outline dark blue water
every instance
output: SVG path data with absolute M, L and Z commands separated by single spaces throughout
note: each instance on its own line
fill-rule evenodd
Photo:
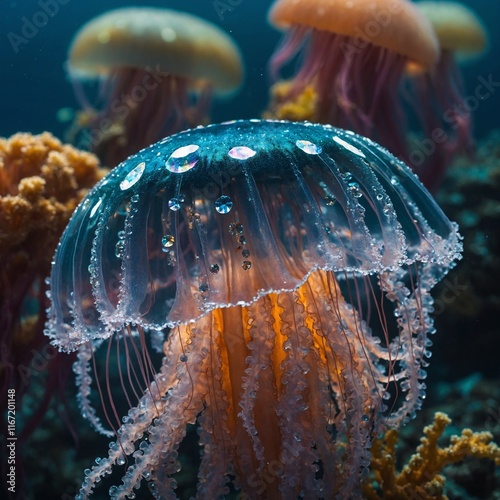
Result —
M 60 10 L 25 43 L 12 44 L 8 37 L 9 32 L 21 36 L 26 20 L 31 21 L 42 9 L 43 0 L 27 0 L 21 1 L 3 2 L 3 12 L 0 21 L 0 89 L 0 137 L 19 131 L 39 132 L 47 129 L 61 137 L 64 127 L 56 121 L 56 111 L 63 106 L 78 107 L 64 69 L 68 47 L 75 32 L 82 24 L 99 14 L 113 8 L 138 5 L 138 2 L 116 0 L 100 2 L 94 0 L 83 2 L 76 0 L 55 0 Z M 268 80 L 266 73 L 267 60 L 281 36 L 266 23 L 268 1 L 235 0 L 216 2 L 205 0 L 189 2 L 179 0 L 159 1 L 148 1 L 149 6 L 172 8 L 191 12 L 213 22 L 232 35 L 244 55 L 247 73 L 245 83 L 238 95 L 229 101 L 216 102 L 212 115 L 214 120 L 257 116 L 266 104 Z M 223 9 L 231 4 L 235 5 L 231 11 Z
M 64 68 L 68 49 L 74 34 L 85 22 L 110 9 L 136 5 L 141 2 L 126 0 L 2 0 L 0 22 L 0 137 L 23 131 L 37 133 L 47 130 L 62 138 L 68 125 L 57 121 L 57 111 L 63 107 L 80 108 Z M 266 22 L 271 0 L 149 0 L 146 5 L 188 11 L 214 23 L 231 35 L 239 46 L 245 61 L 246 77 L 239 93 L 230 100 L 215 102 L 212 112 L 213 121 L 260 116 L 268 101 L 269 81 L 267 74 L 267 63 L 282 35 Z M 436 313 L 438 330 L 429 379 L 429 388 L 440 378 L 464 377 L 476 372 L 492 378 L 498 376 L 498 314 L 471 315 L 451 322 L 455 277 L 450 277 L 449 282 L 435 292 L 438 306 L 445 298 L 448 315 Z M 83 435 L 79 449 L 81 466 L 69 452 L 75 445 L 62 419 L 51 419 L 53 435 L 34 442 L 51 443 L 52 456 L 47 455 L 46 464 L 29 464 L 33 469 L 27 468 L 38 488 L 46 489 L 46 495 L 37 498 L 66 498 L 62 494 L 73 495 L 81 481 L 83 468 L 90 466 L 95 456 L 107 453 L 106 439 L 101 440 L 101 450 L 95 450 L 95 441 L 87 441 L 84 432 L 94 435 L 85 421 L 78 430 Z M 489 50 L 484 56 L 462 67 L 467 96 L 473 96 L 477 85 L 484 80 L 493 82 L 490 95 L 479 103 L 473 113 L 476 135 L 479 139 L 500 126 L 500 31 L 497 26 L 500 15 L 500 0 L 463 0 L 464 4 L 471 6 L 483 20 L 489 32 Z M 493 222 L 485 221 L 478 231 L 486 242 L 497 241 L 495 234 L 498 230 L 498 218 Z M 498 296 L 498 282 L 490 288 L 486 286 L 488 276 L 482 276 L 476 289 L 485 288 L 484 296 Z M 496 423 L 500 421 L 499 400 L 487 394 Z M 62 476 L 61 484 L 46 486 L 48 466 L 56 477 Z M 466 249 L 465 258 L 459 265 L 474 267 L 481 259 L 474 260 Z M 481 301 L 482 294 L 467 303 L 469 291 L 462 296 L 464 311 L 473 300 Z M 494 265 L 485 264 L 483 272 L 495 277 Z M 470 285 L 466 274 L 458 276 L 460 286 Z M 494 200 L 497 194 L 488 194 L 481 185 L 479 198 L 484 195 Z M 494 418 L 481 421 L 475 430 L 482 430 Z M 67 444 L 57 442 L 64 431 Z M 491 311 L 498 302 L 492 302 L 484 311 Z M 54 14 L 48 18 L 43 13 L 52 8 Z M 459 413 L 465 404 L 458 401 Z M 61 475 L 56 468 L 67 469 Z M 466 191 L 465 201 L 472 196 Z M 470 212 L 476 208 L 471 203 Z
M 139 2 L 110 0 L 104 1 L 88 0 L 84 2 L 76 0 L 34 0 L 12 1 L 4 0 L 2 4 L 0 23 L 0 136 L 7 136 L 18 131 L 39 132 L 49 130 L 59 136 L 63 136 L 64 126 L 56 120 L 56 111 L 63 107 L 78 107 L 64 69 L 68 46 L 74 33 L 82 24 L 99 14 L 113 8 L 137 5 Z M 269 26 L 266 20 L 268 8 L 271 2 L 262 0 L 200 0 L 188 2 L 181 0 L 152 0 L 147 3 L 152 6 L 186 10 L 215 23 L 232 35 L 240 47 L 245 59 L 246 78 L 240 92 L 230 100 L 216 103 L 212 115 L 214 121 L 233 118 L 246 118 L 258 116 L 266 105 L 268 93 L 267 62 L 280 37 L 279 33 Z M 500 81 L 500 33 L 497 29 L 497 21 L 500 11 L 498 0 L 483 0 L 479 2 L 468 0 L 462 3 L 471 5 L 483 19 L 490 32 L 490 48 L 488 54 L 463 68 L 468 92 L 473 92 L 479 77 L 492 74 L 495 81 Z M 495 93 L 474 112 L 477 136 L 484 136 L 491 128 L 499 127 L 500 93 L 499 87 Z M 45 26 L 35 27 L 22 42 L 16 36 L 22 37 L 28 23 L 43 23 L 43 7 L 54 4 L 55 14 L 49 18 Z

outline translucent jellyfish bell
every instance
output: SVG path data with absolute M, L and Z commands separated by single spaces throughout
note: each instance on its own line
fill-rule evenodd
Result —
M 369 275 L 387 273 L 400 277 L 408 276 L 412 264 L 418 268 L 420 286 L 430 289 L 457 259 L 461 248 L 458 232 L 410 170 L 377 144 L 355 134 L 328 126 L 284 122 L 251 120 L 234 122 L 186 131 L 162 140 L 124 161 L 90 192 L 77 209 L 59 244 L 50 280 L 52 301 L 47 332 L 61 350 L 72 351 L 87 340 L 107 337 L 128 323 L 159 329 L 193 321 L 215 308 L 248 304 L 269 293 L 296 289 L 315 269 L 332 270 L 342 279 L 343 274 Z
M 87 498 L 114 466 L 127 463 L 121 485 L 109 488 L 111 499 L 130 497 L 145 478 L 157 498 L 175 498 L 176 481 L 169 472 L 179 470 L 175 460 L 189 424 L 196 424 L 203 449 L 198 474 L 197 498 L 220 498 L 228 494 L 230 481 L 250 498 L 324 498 L 359 498 L 370 459 L 371 440 L 379 433 L 411 418 L 425 397 L 425 358 L 429 357 L 427 333 L 433 333 L 431 288 L 460 257 L 461 245 L 456 226 L 448 220 L 410 169 L 372 141 L 330 126 L 253 120 L 234 122 L 187 131 L 165 139 L 127 159 L 94 188 L 77 209 L 57 249 L 50 282 L 52 303 L 46 332 L 61 350 L 80 350 L 75 366 L 82 410 L 97 429 L 109 436 L 115 434 L 104 428 L 88 397 L 99 356 L 92 357 L 100 344 L 107 344 L 105 370 L 117 370 L 123 394 L 135 374 L 141 374 L 145 384 L 127 401 L 131 407 L 124 420 L 112 403 L 119 441 L 111 443 L 108 455 L 87 470 L 78 498 Z M 145 336 L 149 330 L 166 330 L 161 367 L 153 371 Z M 100 396 L 103 407 L 120 393 L 107 372 L 106 397 Z M 118 368 L 108 361 L 111 352 L 117 353 Z

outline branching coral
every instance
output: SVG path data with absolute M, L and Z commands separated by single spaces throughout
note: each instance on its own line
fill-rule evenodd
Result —
M 500 465 L 500 447 L 492 442 L 493 436 L 488 432 L 474 432 L 469 429 L 464 429 L 460 435 L 455 435 L 450 438 L 450 444 L 443 448 L 439 446 L 438 441 L 451 420 L 445 413 L 437 412 L 431 425 L 424 428 L 424 435 L 415 453 L 400 473 L 396 472 L 396 447 L 398 440 L 398 432 L 390 429 L 383 438 L 374 440 L 372 450 L 372 462 L 373 478 L 378 485 L 377 489 L 372 482 L 365 485 L 364 492 L 367 499 L 377 499 L 381 498 L 399 500 L 414 498 L 443 500 L 447 498 L 444 493 L 445 478 L 440 474 L 447 465 L 459 462 L 467 457 L 486 458 L 494 461 L 496 465 Z
M 55 353 L 47 351 L 47 342 L 43 334 L 46 302 L 44 278 L 48 275 L 52 256 L 60 236 L 74 209 L 87 190 L 99 180 L 105 172 L 98 167 L 98 161 L 95 156 L 63 144 L 48 132 L 36 136 L 20 133 L 6 139 L 0 139 L 0 260 L 2 264 L 0 271 L 0 385 L 3 394 L 9 389 L 15 389 L 18 405 L 34 371 L 48 370 L 48 379 L 46 383 L 46 394 L 39 409 L 42 414 L 59 379 L 55 370 Z M 26 435 L 30 433 L 34 419 L 23 428 Z M 7 398 L 2 396 L 2 404 L 6 404 Z M 33 418 L 39 417 L 38 411 Z

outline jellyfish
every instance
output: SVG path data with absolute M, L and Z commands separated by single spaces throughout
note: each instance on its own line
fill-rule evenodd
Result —
M 271 24 L 286 31 L 286 35 L 270 60 L 271 78 L 276 81 L 281 67 L 300 54 L 300 67 L 289 83 L 278 82 L 270 112 L 273 117 L 288 119 L 298 117 L 297 100 L 310 104 L 311 99 L 301 99 L 302 94 L 310 95 L 312 87 L 316 95 L 313 115 L 310 117 L 310 105 L 304 107 L 305 119 L 349 129 L 376 140 L 400 158 L 407 159 L 408 152 L 404 111 L 400 93 L 400 86 L 406 64 L 411 63 L 426 70 L 434 67 L 438 58 L 438 43 L 429 22 L 412 3 L 404 0 L 385 0 L 371 1 L 277 0 L 272 7 L 269 16 Z
M 126 353 L 127 365 L 120 370 L 121 385 L 152 376 L 125 416 L 115 415 L 116 440 L 111 443 L 108 454 L 87 470 L 79 498 L 86 498 L 116 465 L 128 465 L 121 484 L 110 487 L 110 498 L 124 498 L 146 482 L 155 498 L 174 498 L 179 446 L 184 442 L 189 424 L 197 425 L 201 452 L 197 489 L 198 498 L 217 498 L 239 489 L 245 498 L 356 497 L 369 466 L 371 439 L 384 429 L 397 427 L 412 418 L 425 397 L 425 370 L 430 354 L 433 302 L 430 289 L 453 267 L 462 249 L 456 225 L 449 221 L 410 169 L 377 144 L 354 133 L 325 125 L 281 121 L 247 120 L 200 127 L 170 136 L 128 158 L 99 183 L 78 207 L 57 248 L 50 279 L 51 303 L 46 333 L 61 351 L 79 351 L 75 366 L 82 410 L 97 428 L 112 436 L 89 399 L 98 352 L 104 350 L 108 369 L 114 365 L 110 357 Z M 161 366 L 153 370 L 145 347 L 162 348 Z M 101 382 L 101 390 L 107 402 L 120 385 Z M 109 423 L 117 411 L 109 406 Z
M 431 190 L 439 186 L 446 168 L 457 154 L 472 155 L 474 148 L 471 109 L 467 101 L 461 74 L 457 61 L 469 60 L 484 52 L 487 44 L 486 30 L 478 16 L 469 8 L 461 4 L 453 2 L 443 2 L 423 1 L 416 4 L 417 8 L 429 19 L 440 43 L 440 57 L 437 66 L 430 72 L 415 71 L 411 79 L 416 92 L 413 92 L 415 107 L 421 123 L 424 138 L 414 144 L 408 158 L 409 162 L 426 186 Z M 414 72 L 409 66 L 409 73 Z
M 76 94 L 85 112 L 79 116 L 80 126 L 85 125 L 91 129 L 82 139 L 107 165 L 114 166 L 126 157 L 166 135 L 177 132 L 189 126 L 195 126 L 206 121 L 213 93 L 228 94 L 235 91 L 242 79 L 242 60 L 238 49 L 231 37 L 209 22 L 187 13 L 170 10 L 140 7 L 112 10 L 92 19 L 76 33 L 69 51 L 68 70 L 75 84 Z M 95 111 L 86 96 L 80 83 L 84 79 L 102 80 L 100 96 L 103 110 Z

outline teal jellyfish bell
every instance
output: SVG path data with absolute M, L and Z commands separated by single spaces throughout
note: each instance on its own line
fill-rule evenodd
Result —
M 334 127 L 304 123 L 252 120 L 196 128 L 166 138 L 125 160 L 90 192 L 76 211 L 57 249 L 50 279 L 51 295 L 47 333 L 62 351 L 80 350 L 76 369 L 82 392 L 82 407 L 98 429 L 101 425 L 87 405 L 91 371 L 88 362 L 101 344 L 118 339 L 144 347 L 143 338 L 155 332 L 165 335 L 163 363 L 123 422 L 108 456 L 87 472 L 81 493 L 83 499 L 126 453 L 131 461 L 121 486 L 109 490 L 114 499 L 131 493 L 144 477 L 154 483 L 153 492 L 159 499 L 174 494 L 175 482 L 169 477 L 188 423 L 198 424 L 203 454 L 199 474 L 198 495 L 206 498 L 226 494 L 229 480 L 249 495 L 290 498 L 305 492 L 319 496 L 358 494 L 369 463 L 370 442 L 374 433 L 412 418 L 424 398 L 426 357 L 430 356 L 428 334 L 433 333 L 431 289 L 460 258 L 461 244 L 456 225 L 449 221 L 410 169 L 373 141 Z M 269 467 L 280 466 L 274 481 L 266 482 Z

